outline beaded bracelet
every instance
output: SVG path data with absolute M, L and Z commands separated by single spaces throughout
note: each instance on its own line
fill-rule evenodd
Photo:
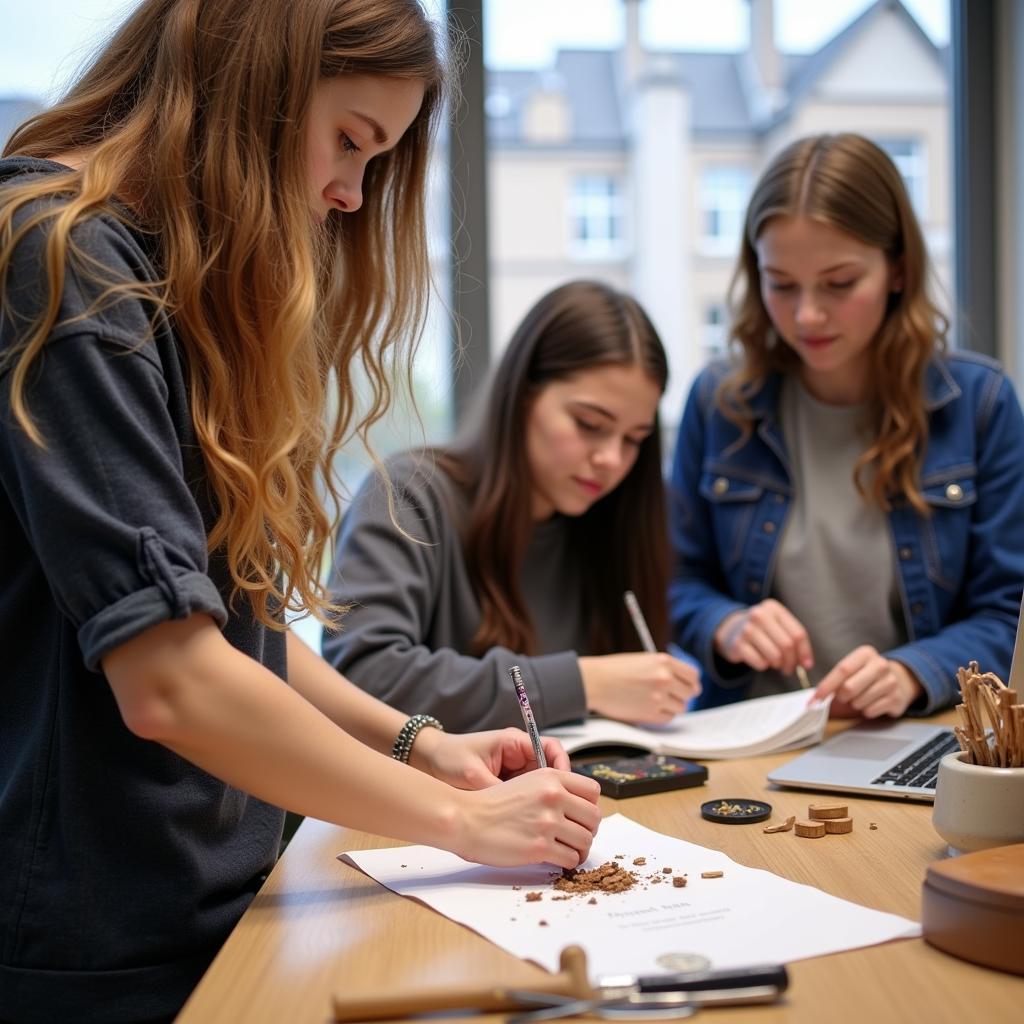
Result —
M 408 763 L 412 748 L 418 733 L 425 727 L 432 727 L 443 731 L 443 726 L 439 720 L 432 716 L 424 714 L 418 714 L 409 718 L 399 732 L 394 743 L 391 757 L 403 763 Z

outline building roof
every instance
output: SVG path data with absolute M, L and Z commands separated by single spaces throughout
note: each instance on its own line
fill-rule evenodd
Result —
M 780 54 L 785 101 L 769 119 L 763 116 L 750 92 L 749 52 L 671 52 L 658 54 L 659 75 L 668 71 L 686 89 L 691 99 L 692 132 L 702 136 L 753 137 L 786 119 L 856 39 L 886 10 L 896 14 L 934 57 L 943 64 L 943 56 L 900 0 L 878 0 L 813 54 Z M 627 133 L 620 89 L 622 66 L 619 50 L 559 50 L 554 68 L 540 71 L 499 70 L 488 74 L 488 138 L 500 148 L 534 147 L 523 136 L 522 117 L 530 97 L 540 91 L 558 91 L 564 98 L 570 113 L 570 137 L 562 142 L 545 141 L 542 148 L 624 147 Z

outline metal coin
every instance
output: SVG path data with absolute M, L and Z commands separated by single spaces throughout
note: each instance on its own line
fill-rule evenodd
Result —
M 710 969 L 711 961 L 701 954 L 681 953 L 666 953 L 658 956 L 655 961 L 659 966 L 676 973 L 694 973 Z

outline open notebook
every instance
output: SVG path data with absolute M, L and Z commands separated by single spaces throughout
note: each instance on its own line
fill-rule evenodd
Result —
M 810 691 L 801 690 L 792 692 L 747 700 L 733 704 L 679 715 L 665 726 L 636 726 L 593 716 L 582 723 L 545 730 L 546 734 L 557 737 L 570 755 L 596 748 L 619 746 L 692 759 L 728 759 L 778 752 L 820 742 L 827 721 L 830 701 L 809 705 Z

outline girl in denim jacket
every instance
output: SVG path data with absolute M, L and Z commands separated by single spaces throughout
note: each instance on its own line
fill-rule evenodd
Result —
M 946 321 L 927 295 L 928 264 L 923 239 L 900 175 L 884 151 L 858 135 L 815 136 L 794 142 L 774 159 L 753 190 L 732 292 L 735 359 L 705 368 L 693 386 L 683 417 L 673 467 L 673 540 L 677 559 L 670 591 L 673 631 L 704 663 L 704 707 L 793 688 L 798 665 L 810 673 L 820 698 L 833 696 L 833 714 L 873 716 L 931 712 L 955 701 L 957 668 L 971 660 L 1005 677 L 1009 669 L 1024 577 L 1024 478 L 1018 461 L 1024 441 L 1024 418 L 1012 387 L 996 363 L 978 355 L 945 351 Z

